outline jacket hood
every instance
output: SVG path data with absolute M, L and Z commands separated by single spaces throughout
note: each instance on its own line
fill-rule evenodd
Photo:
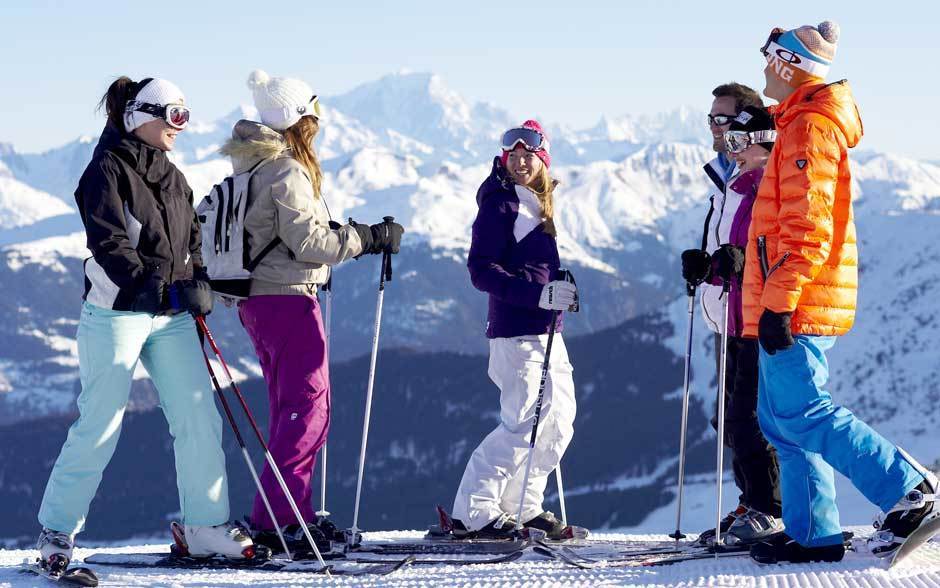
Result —
M 222 154 L 231 158 L 235 173 L 246 171 L 262 161 L 279 157 L 289 151 L 288 145 L 281 133 L 265 125 L 254 121 L 240 120 L 236 124 L 232 132 L 232 138 L 226 142 L 220 150 Z
M 808 84 L 800 87 L 790 96 L 778 105 L 772 108 L 778 127 L 784 127 L 802 114 L 813 113 L 819 114 L 831 120 L 842 132 L 849 148 L 855 147 L 859 142 L 863 134 L 863 125 L 847 79 L 827 84 Z

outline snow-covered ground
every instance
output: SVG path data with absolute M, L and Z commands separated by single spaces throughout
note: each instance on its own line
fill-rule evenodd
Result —
M 886 563 L 867 554 L 850 552 L 839 564 L 784 565 L 762 566 L 745 557 L 700 560 L 659 567 L 603 565 L 589 570 L 578 569 L 528 552 L 516 562 L 494 565 L 458 566 L 412 566 L 383 577 L 335 577 L 331 579 L 312 573 L 216 570 L 206 571 L 135 569 L 94 566 L 103 586 L 320 586 L 405 586 L 410 587 L 455 586 L 475 587 L 486 586 L 644 586 L 651 587 L 706 586 L 789 588 L 793 587 L 834 588 L 885 588 L 889 587 L 922 588 L 940 586 L 940 542 L 934 541 L 925 546 L 896 568 L 888 571 Z M 46 580 L 21 573 L 18 566 L 25 558 L 34 558 L 35 552 L 26 550 L 0 550 L 0 586 L 47 586 Z M 76 550 L 76 557 L 81 558 L 95 552 L 157 552 L 167 549 L 163 544 Z M 421 536 L 420 531 L 367 533 L 366 541 L 382 541 L 415 539 Z M 657 541 L 667 540 L 663 535 L 630 535 L 598 534 L 594 538 L 610 540 Z M 584 548 L 596 553 L 606 548 L 601 544 L 597 547 Z

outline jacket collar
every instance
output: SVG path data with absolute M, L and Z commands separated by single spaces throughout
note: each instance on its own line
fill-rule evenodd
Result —
M 166 185 L 172 177 L 172 173 L 175 168 L 164 151 L 143 142 L 135 135 L 123 132 L 109 123 L 103 131 L 95 150 L 95 156 L 99 156 L 107 152 L 112 153 L 130 166 L 143 178 L 148 182 L 152 184 Z

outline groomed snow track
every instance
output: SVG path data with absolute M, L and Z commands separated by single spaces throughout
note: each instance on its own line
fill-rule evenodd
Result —
M 842 562 L 835 564 L 761 566 L 744 557 L 718 560 L 706 559 L 659 567 L 605 566 L 584 570 L 546 559 L 528 550 L 519 561 L 503 564 L 471 566 L 413 566 L 384 577 L 325 578 L 321 575 L 256 571 L 124 569 L 104 566 L 91 566 L 98 573 L 102 586 L 234 586 L 247 585 L 267 587 L 282 586 L 379 586 L 412 587 L 451 586 L 473 588 L 485 586 L 515 587 L 528 586 L 574 587 L 601 586 L 778 588 L 925 588 L 940 587 L 940 542 L 934 540 L 895 569 L 887 570 L 887 563 L 868 555 L 849 553 Z M 33 550 L 0 550 L 0 586 L 33 586 L 48 588 L 49 582 L 22 574 L 17 566 L 26 558 L 36 557 Z M 76 550 L 76 559 L 97 552 L 115 553 L 166 550 L 166 545 L 127 546 Z M 420 538 L 421 532 L 366 533 L 366 541 L 402 541 Z M 597 539 L 621 539 L 664 540 L 659 536 L 598 535 Z M 606 547 L 591 548 L 593 558 Z

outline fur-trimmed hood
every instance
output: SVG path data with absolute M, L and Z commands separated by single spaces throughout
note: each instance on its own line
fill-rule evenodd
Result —
M 232 131 L 232 138 L 226 142 L 220 150 L 220 153 L 231 158 L 235 174 L 248 170 L 261 161 L 280 157 L 286 154 L 289 150 L 287 143 L 281 133 L 261 123 L 248 120 L 239 120 Z

